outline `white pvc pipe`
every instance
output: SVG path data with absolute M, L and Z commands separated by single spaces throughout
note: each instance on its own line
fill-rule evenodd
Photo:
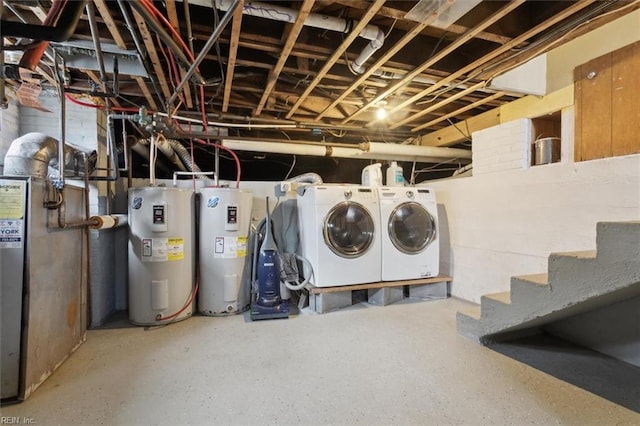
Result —
M 396 155 L 396 154 L 408 156 L 414 155 L 419 156 L 425 156 L 439 158 L 451 158 L 472 159 L 472 152 L 469 150 L 442 147 L 438 147 L 411 145 L 402 145 L 390 143 L 374 143 L 368 142 L 359 144 L 362 150 L 373 154 L 392 155 Z
M 320 156 L 326 156 L 326 147 L 319 145 L 292 143 L 272 142 L 229 139 L 222 139 L 220 143 L 224 146 L 234 150 L 286 154 Z
M 295 23 L 297 19 L 299 12 L 296 10 L 274 4 L 269 4 L 260 2 L 246 1 L 243 8 L 243 14 L 273 20 L 291 23 Z M 353 26 L 357 25 L 357 21 L 353 21 L 353 25 L 346 19 L 313 13 L 310 13 L 306 19 L 304 25 L 316 28 L 346 33 L 348 33 Z M 379 36 L 379 28 L 374 25 L 367 25 L 359 34 L 360 37 L 370 40 L 376 40 Z M 219 9 L 226 12 L 232 4 L 232 0 L 217 0 L 216 5 Z M 191 1 L 190 4 L 198 4 L 198 1 Z
M 273 4 L 249 1 L 244 3 L 243 14 L 273 20 L 291 23 L 295 22 L 299 13 L 297 10 L 292 9 Z M 365 70 L 362 65 L 384 44 L 384 34 L 380 28 L 374 25 L 368 24 L 358 35 L 358 36 L 371 41 L 365 47 L 353 63 L 351 68 L 357 73 L 362 74 Z M 353 27 L 359 22 L 315 13 L 310 13 L 307 17 L 304 24 L 305 26 L 345 33 L 349 33 Z M 226 12 L 231 6 L 233 0 L 217 0 L 216 5 L 219 9 Z M 197 4 L 197 2 L 191 2 Z
M 450 159 L 458 159 L 465 163 L 471 159 L 471 151 L 449 148 L 393 144 L 375 143 L 367 143 L 346 147 L 326 146 L 301 142 L 279 142 L 233 139 L 221 139 L 221 145 L 236 150 L 298 155 L 320 156 L 343 158 L 383 160 L 410 161 L 437 163 Z

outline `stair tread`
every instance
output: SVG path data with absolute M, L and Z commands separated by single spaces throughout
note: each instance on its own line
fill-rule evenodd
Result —
M 583 250 L 581 251 L 574 251 L 560 252 L 552 253 L 552 255 L 557 256 L 575 257 L 580 258 L 596 258 L 597 252 L 596 250 Z
M 500 292 L 496 293 L 486 294 L 481 297 L 486 298 L 506 304 L 511 304 L 511 295 L 510 291 L 505 291 L 507 292 Z
M 481 310 L 480 306 L 468 306 L 470 307 L 465 307 L 458 310 L 458 314 L 466 316 L 472 318 L 476 320 L 480 320 L 481 318 Z
M 548 273 L 539 273 L 537 274 L 531 274 L 516 276 L 512 277 L 530 283 L 533 285 L 542 286 L 549 286 L 548 277 Z

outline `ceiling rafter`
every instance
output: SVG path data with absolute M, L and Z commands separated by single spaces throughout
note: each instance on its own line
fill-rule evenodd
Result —
M 166 76 L 163 69 L 154 43 L 148 27 L 143 17 L 134 9 L 132 9 L 133 15 L 148 53 L 153 67 L 165 98 L 167 99 L 172 95 L 168 85 Z
M 126 50 L 127 46 L 110 12 L 105 0 L 94 0 L 94 3 L 98 11 L 117 46 L 122 49 Z M 135 76 L 134 78 L 139 86 L 148 104 L 153 110 L 157 110 L 157 105 L 148 87 L 143 78 L 139 76 Z
M 382 7 L 379 12 L 379 15 L 392 19 L 396 19 L 399 21 L 395 26 L 400 28 L 404 26 L 399 23 L 405 21 L 404 29 L 409 29 L 409 24 L 405 17 L 407 13 L 405 11 L 388 7 Z M 509 42 L 512 38 L 484 31 L 482 31 L 475 35 L 476 38 L 500 44 Z M 335 2 L 346 6 L 363 10 L 368 6 L 368 1 L 364 0 L 338 0 Z M 457 34 L 462 34 L 468 31 L 468 27 L 456 24 L 451 24 L 446 28 L 446 32 Z
M 494 94 L 490 96 L 469 104 L 463 107 L 446 114 L 428 122 L 422 125 L 415 127 L 411 129 L 413 132 L 427 128 L 439 123 L 445 120 L 458 116 L 474 108 L 481 106 L 499 98 L 506 95 L 506 92 L 501 91 Z
M 175 29 L 178 34 L 180 34 L 180 28 L 175 1 L 176 0 L 166 0 L 165 4 L 170 25 Z M 193 101 L 191 92 L 189 84 L 185 84 L 183 91 L 183 95 L 187 108 L 192 109 L 193 107 Z M 182 80 L 186 72 L 182 65 L 178 64 L 179 73 Z M 174 35 L 174 39 L 176 38 Z
M 546 20 L 515 38 L 510 42 L 494 50 L 455 72 L 426 89 L 392 108 L 389 112 L 391 114 L 433 92 L 437 89 L 455 80 L 468 72 L 489 61 L 504 52 L 523 42 L 545 30 L 569 16 L 583 9 L 597 0 L 583 0 L 570 6 L 561 12 Z M 390 129 L 397 128 L 394 123 Z M 406 122 L 413 121 L 411 116 Z
M 451 3 L 448 2 L 444 2 L 437 11 L 432 14 L 423 22 L 416 25 L 412 30 L 407 33 L 399 41 L 371 66 L 354 82 L 350 88 L 345 91 L 342 95 L 332 102 L 330 106 L 313 119 L 317 122 L 325 116 L 329 109 L 334 108 L 349 94 L 359 87 L 364 81 L 389 60 L 412 40 L 420 34 L 422 30 L 435 20 L 439 15 L 450 7 Z
M 483 88 L 487 84 L 483 81 L 471 86 L 462 91 L 455 94 L 451 96 L 445 98 L 441 101 L 426 108 L 414 114 L 406 119 L 400 120 L 397 122 L 394 121 L 393 127 L 397 127 L 415 119 L 423 116 L 437 110 L 446 105 L 458 99 L 475 91 Z
M 281 50 L 281 45 L 278 39 L 244 33 L 239 40 L 239 47 L 252 49 L 263 52 L 272 53 L 276 56 Z M 292 56 L 326 61 L 334 51 L 333 49 L 310 45 L 298 41 L 290 54 Z M 389 60 L 378 69 L 385 71 L 396 73 L 408 73 L 412 68 L 404 63 Z M 435 70 L 430 70 L 430 74 L 422 73 L 421 77 L 429 78 L 440 77 L 446 73 Z M 347 67 L 347 63 L 343 56 L 336 61 L 336 63 Z M 352 60 L 356 58 L 358 54 L 346 52 L 346 55 Z M 333 75 L 342 80 L 345 79 L 352 81 L 352 77 L 338 76 L 334 73 Z M 203 34 L 197 34 L 197 39 L 202 40 L 206 39 Z M 223 43 L 229 43 L 229 40 L 222 37 L 219 39 Z M 316 71 L 308 70 L 309 75 L 316 75 Z M 213 60 L 214 56 L 208 56 L 207 59 Z M 304 71 L 298 69 L 299 74 Z M 327 74 L 330 79 L 332 74 Z
M 351 44 L 359 35 L 360 32 L 365 28 L 368 23 L 375 15 L 379 9 L 384 4 L 386 0 L 376 0 L 370 7 L 362 18 L 328 60 L 300 97 L 298 101 L 292 107 L 286 117 L 286 118 L 290 118 L 300 106 L 304 100 L 333 66 L 338 58 L 342 55 Z
M 236 61 L 242 21 L 244 4 L 244 0 L 239 0 L 238 4 L 234 12 L 232 26 L 226 74 L 224 89 L 222 108 L 223 113 L 228 111 L 231 92 Z
M 285 65 L 287 60 L 304 25 L 306 19 L 313 7 L 315 0 L 305 0 L 298 12 L 298 16 L 295 22 L 291 28 L 275 66 L 271 69 L 267 78 L 267 83 L 263 94 L 254 112 L 255 115 L 260 115 L 265 104 L 273 89 L 274 88 L 279 76 Z
M 496 22 L 524 3 L 524 0 L 515 0 L 508 3 L 501 9 L 480 23 L 475 27 L 457 39 L 452 43 L 420 65 L 402 79 L 380 94 L 376 98 L 353 115 L 345 119 L 344 123 L 349 122 L 366 110 L 374 106 L 380 101 L 400 89 L 407 84 L 414 78 L 427 69 L 432 66 L 470 40 L 477 34 Z

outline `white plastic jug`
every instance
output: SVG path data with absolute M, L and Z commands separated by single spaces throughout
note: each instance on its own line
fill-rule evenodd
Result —
M 390 166 L 387 168 L 386 175 L 386 186 L 404 186 L 404 180 L 403 171 L 402 167 L 398 165 L 396 161 L 392 161 Z
M 382 182 L 383 180 L 381 168 L 381 163 L 375 163 L 365 167 L 362 171 L 362 178 L 361 178 L 363 186 L 382 186 Z

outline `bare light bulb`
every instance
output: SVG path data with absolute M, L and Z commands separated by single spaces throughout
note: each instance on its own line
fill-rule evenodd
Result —
M 376 113 L 376 116 L 378 120 L 382 120 L 386 118 L 387 116 L 386 110 L 383 108 L 379 108 Z

